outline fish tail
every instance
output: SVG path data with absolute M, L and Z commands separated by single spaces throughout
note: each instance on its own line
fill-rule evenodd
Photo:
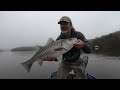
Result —
M 32 61 L 34 60 L 31 59 L 27 61 L 20 64 L 27 70 L 28 74 L 29 73 L 33 63 Z

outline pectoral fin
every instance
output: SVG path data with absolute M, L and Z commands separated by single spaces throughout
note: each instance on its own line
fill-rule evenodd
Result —
M 36 49 L 35 53 L 38 52 L 39 49 L 43 47 L 42 46 L 36 45 Z

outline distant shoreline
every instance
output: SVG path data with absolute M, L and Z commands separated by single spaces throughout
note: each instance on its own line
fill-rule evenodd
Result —
M 35 51 L 36 50 L 35 46 L 27 46 L 29 47 L 25 46 L 27 47 L 17 47 L 10 50 L 13 51 Z
M 0 49 L 0 52 L 4 52 L 4 50 Z

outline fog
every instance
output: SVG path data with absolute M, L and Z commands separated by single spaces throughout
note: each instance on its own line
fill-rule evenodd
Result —
M 68 16 L 71 18 L 74 28 L 78 31 L 82 32 L 85 36 L 88 39 L 92 39 L 96 37 L 100 37 L 100 36 L 104 35 L 120 30 L 120 11 L 0 11 L 0 49 L 11 49 L 16 47 L 25 46 L 44 45 L 49 37 L 51 37 L 54 39 L 56 39 L 60 33 L 60 28 L 59 24 L 57 24 L 59 20 L 62 16 Z

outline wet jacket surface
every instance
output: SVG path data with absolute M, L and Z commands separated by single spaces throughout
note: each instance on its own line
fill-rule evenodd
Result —
M 75 31 L 74 27 L 71 31 L 72 33 L 71 34 L 71 38 L 75 38 L 80 39 L 84 42 L 84 44 L 83 48 L 80 49 L 74 46 L 71 50 L 64 54 L 63 55 L 63 60 L 70 62 L 74 62 L 79 59 L 81 52 L 81 50 L 85 53 L 89 54 L 90 52 L 91 54 L 90 45 L 88 41 L 85 37 L 81 32 Z M 65 39 L 65 36 L 61 33 L 56 40 Z

